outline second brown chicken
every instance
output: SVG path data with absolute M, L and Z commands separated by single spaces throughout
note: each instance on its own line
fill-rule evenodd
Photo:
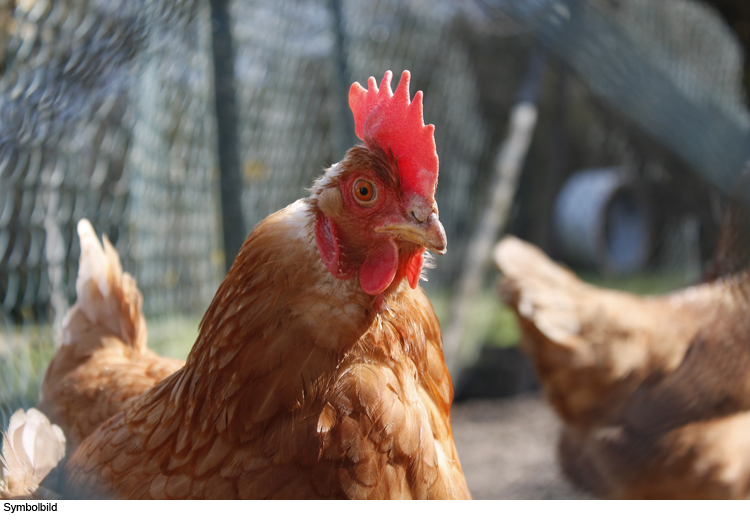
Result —
M 495 262 L 504 275 L 499 288 L 503 298 L 516 312 L 522 332 L 521 346 L 530 356 L 548 399 L 565 424 L 559 444 L 560 461 L 567 476 L 576 484 L 604 498 L 745 498 L 750 488 L 750 327 L 750 278 L 746 266 L 745 238 L 737 233 L 745 227 L 736 220 L 725 226 L 711 281 L 663 296 L 640 296 L 593 287 L 579 280 L 571 271 L 555 263 L 534 246 L 509 236 L 495 248 Z

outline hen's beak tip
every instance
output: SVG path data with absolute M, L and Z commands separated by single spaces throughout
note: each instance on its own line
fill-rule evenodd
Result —
M 376 229 L 377 232 L 387 233 L 398 238 L 415 243 L 434 253 L 441 254 L 445 254 L 447 250 L 447 240 L 444 228 L 438 218 L 437 213 L 431 213 L 425 220 L 421 222 L 415 217 L 409 220 L 385 225 Z

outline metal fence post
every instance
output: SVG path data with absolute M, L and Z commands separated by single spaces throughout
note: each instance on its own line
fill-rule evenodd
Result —
M 356 143 L 357 139 L 354 133 L 353 124 L 353 119 L 349 110 L 348 102 L 349 76 L 346 51 L 347 47 L 346 36 L 343 24 L 342 0 L 329 0 L 329 6 L 332 22 L 332 30 L 334 38 L 333 57 L 335 65 L 335 74 L 334 81 L 332 86 L 337 103 L 336 107 L 337 113 L 334 120 L 334 143 L 333 148 L 334 160 L 342 159 L 348 148 Z
M 215 79 L 215 92 L 220 180 L 220 191 L 225 264 L 226 270 L 230 268 L 247 235 L 242 209 L 242 194 L 243 186 L 239 152 L 238 129 L 239 122 L 235 88 L 234 61 L 234 50 L 231 31 L 231 21 L 228 8 L 228 0 L 211 0 L 213 52 Z

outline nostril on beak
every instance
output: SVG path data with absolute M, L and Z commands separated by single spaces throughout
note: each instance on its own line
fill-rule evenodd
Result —
M 419 223 L 423 223 L 427 221 L 429 217 L 429 212 L 424 211 L 420 208 L 413 208 L 410 212 L 412 217 Z

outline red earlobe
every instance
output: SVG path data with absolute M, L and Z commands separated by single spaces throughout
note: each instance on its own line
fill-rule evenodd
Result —
M 417 287 L 421 274 L 424 261 L 424 248 L 420 248 L 419 251 L 412 256 L 407 263 L 406 268 L 406 277 L 411 288 L 414 289 Z

